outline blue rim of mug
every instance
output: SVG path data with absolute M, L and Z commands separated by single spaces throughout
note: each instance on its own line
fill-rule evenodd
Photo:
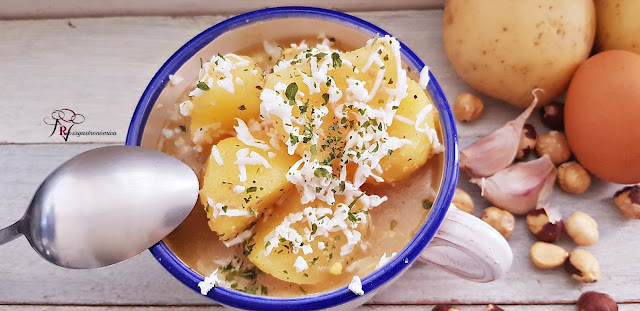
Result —
M 169 75 L 174 73 L 195 54 L 212 41 L 228 31 L 255 23 L 276 19 L 301 17 L 339 23 L 370 34 L 383 36 L 391 34 L 376 26 L 356 17 L 332 10 L 309 7 L 289 6 L 263 9 L 241 14 L 214 25 L 196 36 L 185 44 L 168 59 L 153 77 L 143 93 L 133 114 L 126 140 L 126 145 L 140 145 L 148 117 L 157 99 L 168 81 Z M 366 293 L 377 290 L 386 283 L 396 277 L 414 261 L 431 240 L 444 220 L 456 186 L 458 175 L 458 149 L 456 128 L 449 105 L 443 92 L 433 75 L 429 72 L 430 79 L 427 89 L 439 112 L 445 152 L 443 176 L 439 193 L 431 209 L 429 217 L 406 246 L 383 267 L 362 278 L 362 288 Z M 330 291 L 298 297 L 275 297 L 252 295 L 222 287 L 216 287 L 207 293 L 208 297 L 222 304 L 235 308 L 254 310 L 281 310 L 285 309 L 302 310 L 325 309 L 352 301 L 359 297 L 344 286 Z M 151 253 L 168 272 L 194 291 L 200 292 L 198 284 L 204 277 L 183 263 L 168 247 L 164 242 L 160 241 L 150 248 Z M 407 46 L 400 42 L 402 56 L 404 63 L 420 72 L 425 65 Z

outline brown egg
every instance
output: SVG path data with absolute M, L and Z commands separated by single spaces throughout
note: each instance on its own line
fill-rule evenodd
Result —
M 576 158 L 589 172 L 602 179 L 613 182 L 627 184 L 640 183 L 640 55 L 625 51 L 612 50 L 596 54 L 583 63 L 575 73 L 568 88 L 564 112 L 566 135 L 571 149 Z

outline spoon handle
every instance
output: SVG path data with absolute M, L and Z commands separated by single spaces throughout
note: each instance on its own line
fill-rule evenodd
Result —
M 1 229 L 0 230 L 0 245 L 2 245 L 9 242 L 18 237 L 22 234 L 19 229 L 20 225 L 20 221 L 17 221 L 17 222 L 5 228 Z

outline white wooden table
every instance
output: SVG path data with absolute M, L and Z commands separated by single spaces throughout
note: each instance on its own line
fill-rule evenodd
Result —
M 166 10 L 144 10 L 145 1 L 132 2 L 112 1 L 125 9 L 108 11 L 99 2 L 89 2 L 83 7 L 65 10 L 56 5 L 64 1 L 41 2 L 9 0 L 9 10 L 2 9 L 1 18 L 40 17 L 54 16 L 59 19 L 19 20 L 0 20 L 0 206 L 0 226 L 10 225 L 21 216 L 40 182 L 59 164 L 76 154 L 102 145 L 124 143 L 129 121 L 139 97 L 154 73 L 173 52 L 194 35 L 227 17 L 214 15 L 195 17 L 148 16 L 144 17 L 60 18 L 66 16 L 120 15 L 136 13 L 167 14 Z M 456 278 L 427 264 L 417 263 L 392 288 L 380 293 L 360 310 L 429 310 L 436 302 L 464 305 L 460 310 L 482 310 L 487 303 L 499 303 L 507 310 L 575 310 L 574 304 L 581 292 L 588 290 L 605 291 L 622 304 L 620 310 L 640 310 L 640 252 L 637 248 L 640 221 L 626 220 L 612 203 L 611 197 L 620 186 L 595 179 L 588 193 L 579 196 L 567 195 L 555 190 L 552 200 L 567 216 L 574 210 L 584 210 L 598 220 L 601 230 L 600 242 L 588 249 L 601 261 L 602 278 L 598 283 L 586 285 L 577 284 L 561 269 L 542 271 L 535 268 L 528 258 L 528 250 L 533 241 L 522 219 L 517 220 L 517 227 L 510 241 L 514 254 L 513 268 L 503 279 L 487 284 L 478 284 Z M 46 263 L 30 247 L 24 237 L 3 246 L 0 250 L 0 310 L 219 310 L 213 302 L 185 287 L 163 270 L 148 252 L 111 267 L 87 271 L 69 270 Z M 379 11 L 390 8 L 383 1 L 374 1 L 365 6 L 349 3 L 343 8 L 366 10 L 352 13 L 389 31 L 410 47 L 428 64 L 450 99 L 470 88 L 455 74 L 444 53 L 441 37 L 442 1 L 413 2 L 403 0 L 398 3 L 401 7 L 420 10 Z M 486 104 L 485 116 L 475 123 L 458 125 L 462 148 L 517 115 L 519 110 L 483 96 Z M 43 121 L 54 109 L 69 108 L 87 117 L 77 130 L 114 131 L 117 135 L 71 137 L 65 142 L 58 135 L 48 136 L 53 129 Z M 477 216 L 489 203 L 479 197 L 479 190 L 462 176 L 459 185 L 474 196 Z M 254 9 L 267 5 L 253 0 L 234 10 Z M 566 236 L 558 243 L 569 250 L 576 246 Z M 177 15 L 194 13 L 175 5 Z M 534 115 L 532 120 L 538 131 L 545 131 Z M 214 12 L 214 8 L 203 4 L 202 12 Z M 338 6 L 340 1 L 330 1 L 325 6 Z M 29 4 L 37 7 L 29 11 Z

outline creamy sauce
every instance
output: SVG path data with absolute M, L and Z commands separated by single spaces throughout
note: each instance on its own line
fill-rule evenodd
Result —
M 363 277 L 372 272 L 379 263 L 384 253 L 388 257 L 395 252 L 400 252 L 427 218 L 429 210 L 423 207 L 423 200 L 434 201 L 441 178 L 443 164 L 442 153 L 432 156 L 424 166 L 416 171 L 408 178 L 392 184 L 370 185 L 366 184 L 362 188 L 365 192 L 388 196 L 388 200 L 370 211 L 370 226 L 363 242 L 368 244 L 366 248 L 357 247 L 349 254 L 341 274 L 329 278 L 330 281 L 312 285 L 300 285 L 281 280 L 264 273 L 258 273 L 255 294 L 260 294 L 262 288 L 267 288 L 269 296 L 299 296 L 305 293 L 311 294 L 330 290 L 348 285 L 354 275 Z M 242 245 L 227 247 L 221 242 L 215 232 L 211 231 L 207 223 L 207 215 L 199 201 L 188 217 L 177 229 L 164 239 L 165 243 L 184 263 L 203 276 L 207 276 L 216 269 L 222 268 L 236 255 L 236 262 L 250 263 L 242 253 Z M 207 152 L 198 152 L 198 148 L 191 141 L 189 134 L 179 129 L 181 125 L 188 123 L 188 119 L 182 117 L 179 113 L 178 103 L 176 103 L 175 116 L 166 127 L 172 129 L 175 134 L 161 141 L 159 147 L 164 152 L 175 156 L 191 166 L 202 179 L 202 168 L 208 156 Z M 263 68 L 270 68 L 276 62 L 265 53 L 263 45 L 259 44 L 249 49 L 236 52 L 240 55 L 250 56 Z M 332 48 L 342 49 L 346 48 L 337 41 Z M 238 289 L 244 288 L 243 281 L 233 280 L 238 284 Z M 310 46 L 320 40 L 306 40 Z M 301 42 L 300 38 L 291 38 L 290 42 Z M 415 74 L 409 73 L 410 78 L 416 79 Z

